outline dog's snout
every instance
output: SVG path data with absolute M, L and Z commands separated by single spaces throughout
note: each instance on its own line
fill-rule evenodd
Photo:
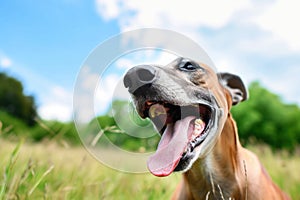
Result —
M 128 89 L 130 93 L 133 93 L 138 89 L 142 87 L 147 87 L 151 85 L 154 81 L 156 76 L 156 72 L 155 68 L 150 65 L 142 65 L 134 67 L 127 72 L 123 79 L 124 85 Z

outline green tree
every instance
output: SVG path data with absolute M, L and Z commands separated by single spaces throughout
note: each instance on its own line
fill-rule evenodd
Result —
M 300 108 L 296 105 L 290 105 L 283 103 L 280 97 L 270 92 L 261 86 L 258 82 L 254 82 L 249 86 L 250 99 L 237 106 L 232 109 L 233 116 L 237 122 L 240 138 L 243 143 L 246 144 L 253 138 L 258 141 L 269 144 L 274 149 L 286 149 L 293 151 L 296 146 L 296 144 L 300 142 L 299 138 L 300 130 Z
M 23 87 L 21 82 L 12 77 L 10 77 L 3 73 L 0 73 L 0 109 L 18 118 L 23 120 L 29 125 L 33 125 L 35 124 L 35 120 L 34 120 L 37 115 L 37 113 L 34 98 L 33 96 L 29 96 L 25 95 L 23 91 Z

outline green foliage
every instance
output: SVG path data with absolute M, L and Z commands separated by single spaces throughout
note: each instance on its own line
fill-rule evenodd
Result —
M 0 110 L 0 134 L 7 138 L 11 140 L 19 140 L 19 138 L 25 138 L 35 142 L 39 142 L 45 140 L 53 140 L 59 142 L 63 144 L 79 144 L 80 142 L 74 123 L 70 122 L 68 123 L 64 123 L 56 121 L 51 121 L 37 120 L 37 124 L 30 126 L 22 121 L 22 120 Z
M 39 120 L 37 125 L 32 128 L 31 129 L 30 134 L 30 138 L 37 142 L 41 141 L 45 139 L 58 141 L 63 143 L 68 142 L 71 144 L 79 144 L 79 140 L 75 125 L 72 122 L 66 123 L 55 121 L 45 121 Z
M 284 104 L 278 96 L 261 87 L 258 82 L 254 82 L 249 86 L 250 99 L 233 108 L 232 110 L 233 116 L 237 123 L 239 131 L 239 135 L 242 143 L 246 144 L 250 141 L 254 140 L 268 144 L 274 149 L 287 149 L 291 151 L 295 149 L 296 145 L 300 143 L 299 137 L 300 133 L 300 108 L 296 105 L 290 105 Z
M 29 126 L 20 119 L 13 116 L 5 112 L 0 110 L 0 123 L 3 135 L 12 138 L 10 139 L 15 139 L 20 137 L 23 135 L 27 134 L 30 128 L 29 127 Z
M 29 125 L 34 125 L 35 123 L 35 118 L 37 115 L 35 103 L 33 96 L 26 96 L 23 92 L 23 87 L 20 81 L 19 81 L 14 78 L 10 77 L 3 73 L 0 73 L 0 110 L 6 111 L 12 115 L 17 117 L 22 120 Z

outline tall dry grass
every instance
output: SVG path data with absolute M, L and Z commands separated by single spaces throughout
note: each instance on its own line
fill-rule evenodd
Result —
M 180 178 L 180 174 L 175 174 L 165 178 L 157 178 L 149 174 L 128 174 L 113 170 L 101 164 L 89 155 L 84 148 L 78 147 L 67 148 L 60 146 L 55 142 L 37 144 L 8 142 L 0 139 L 0 199 L 105 199 L 151 199 L 155 200 L 162 199 L 169 199 L 177 184 Z M 274 154 L 266 146 L 251 146 L 250 149 L 256 152 L 274 180 L 282 188 L 291 195 L 293 199 L 300 199 L 300 174 L 299 172 L 300 160 L 299 156 L 290 156 L 289 154 L 282 152 Z
M 160 179 L 148 174 L 128 174 L 113 170 L 101 164 L 87 153 L 84 148 L 66 148 L 59 146 L 55 143 L 41 144 L 18 144 L 0 140 L 0 171 L 1 177 L 0 192 L 0 199 L 97 199 L 131 199 L 135 198 L 144 199 L 164 199 L 169 198 L 176 185 L 178 175 L 172 176 L 164 179 Z

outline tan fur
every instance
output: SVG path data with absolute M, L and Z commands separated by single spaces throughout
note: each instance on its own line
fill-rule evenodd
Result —
M 192 168 L 183 174 L 183 178 L 174 193 L 172 199 L 175 200 L 189 200 L 212 199 L 225 199 L 266 200 L 270 199 L 277 200 L 289 199 L 272 181 L 256 156 L 251 152 L 243 148 L 239 141 L 236 124 L 229 112 L 231 105 L 231 98 L 229 93 L 219 84 L 215 84 L 218 79 L 212 70 L 206 69 L 210 72 L 208 78 L 210 79 L 204 81 L 202 76 L 197 77 L 200 86 L 210 88 L 215 96 L 218 102 L 226 111 L 227 118 L 221 134 L 217 141 L 217 142 L 212 151 L 204 158 L 200 158 L 193 164 Z M 209 87 L 211 83 L 214 87 Z M 217 85 L 220 87 L 215 87 Z

